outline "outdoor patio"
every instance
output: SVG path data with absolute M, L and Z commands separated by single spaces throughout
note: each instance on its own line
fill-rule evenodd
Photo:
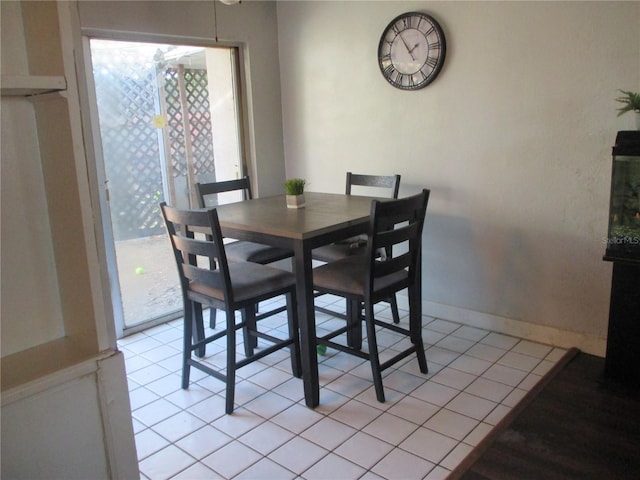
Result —
M 182 302 L 179 282 L 174 259 L 170 244 L 166 235 L 155 235 L 136 239 L 116 241 L 117 262 L 118 266 L 123 307 L 127 326 L 132 326 L 151 319 L 166 315 L 172 312 L 182 310 Z

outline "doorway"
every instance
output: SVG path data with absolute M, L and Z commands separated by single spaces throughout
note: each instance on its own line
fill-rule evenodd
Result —
M 108 266 L 118 338 L 182 315 L 182 298 L 174 259 L 158 204 L 163 201 L 181 208 L 196 208 L 195 183 L 239 178 L 245 170 L 242 151 L 238 64 L 238 50 L 233 47 L 209 47 L 99 39 L 93 38 L 89 41 L 100 137 L 97 154 L 106 188 L 104 202 L 110 221 L 106 228 Z

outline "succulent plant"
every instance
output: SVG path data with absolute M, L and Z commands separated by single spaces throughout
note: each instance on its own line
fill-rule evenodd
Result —
M 286 195 L 299 195 L 303 193 L 306 182 L 304 179 L 298 178 L 292 178 L 286 180 L 284 184 L 285 190 Z
M 615 100 L 626 105 L 618 109 L 618 116 L 630 111 L 640 112 L 640 93 L 632 92 L 630 91 L 618 90 L 626 96 L 619 97 Z

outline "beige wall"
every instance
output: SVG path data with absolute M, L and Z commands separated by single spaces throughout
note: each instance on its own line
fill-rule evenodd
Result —
M 424 237 L 424 312 L 527 335 L 541 324 L 533 338 L 581 346 L 602 355 L 607 326 L 611 265 L 602 261 L 605 245 L 612 145 L 618 130 L 635 128 L 631 114 L 616 119 L 616 89 L 640 89 L 640 2 L 309 2 L 278 2 L 278 27 L 286 167 L 287 176 L 305 176 L 311 190 L 341 192 L 345 171 L 402 174 L 401 196 L 425 186 L 432 190 Z M 376 49 L 382 30 L 397 14 L 415 10 L 433 14 L 444 28 L 448 45 L 446 65 L 434 84 L 412 93 L 394 89 L 384 81 L 377 66 Z

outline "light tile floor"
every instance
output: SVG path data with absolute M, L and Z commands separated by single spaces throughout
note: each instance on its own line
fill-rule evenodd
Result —
M 188 391 L 180 388 L 181 319 L 119 340 L 119 345 L 125 356 L 139 466 L 142 479 L 442 479 L 448 475 L 564 354 L 565 350 L 426 316 L 422 320 L 429 374 L 420 374 L 415 356 L 387 371 L 384 380 L 386 403 L 376 402 L 368 363 L 347 354 L 330 350 L 319 358 L 320 404 L 314 411 L 304 405 L 302 381 L 291 376 L 288 351 L 280 351 L 238 371 L 235 413 L 225 416 L 223 383 L 192 368 L 192 383 Z M 385 331 L 379 337 L 380 347 L 391 352 L 405 340 Z M 286 330 L 286 318 L 281 314 L 260 323 L 276 333 Z M 222 347 L 208 346 L 207 360 L 215 365 L 220 362 Z M 319 331 L 340 321 L 319 313 L 316 322 Z M 383 305 L 376 315 L 389 318 L 391 312 Z M 336 298 L 324 297 L 325 303 L 343 304 Z

